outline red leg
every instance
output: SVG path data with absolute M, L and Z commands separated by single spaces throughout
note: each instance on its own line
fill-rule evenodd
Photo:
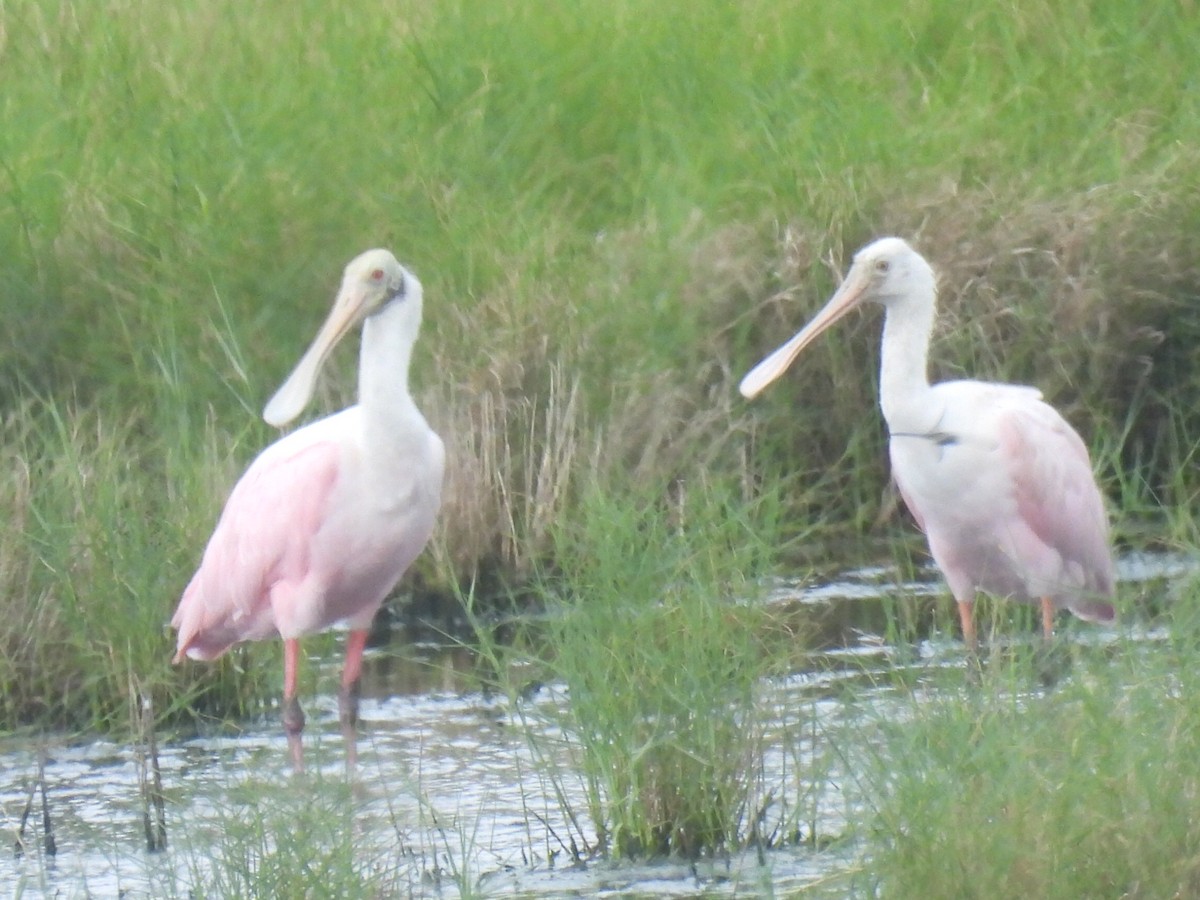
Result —
M 973 619 L 973 602 L 958 602 L 958 610 L 965 644 L 972 654 L 976 654 L 978 650 L 975 626 Z
M 1050 641 L 1053 637 L 1053 629 L 1055 610 L 1053 602 L 1050 597 L 1042 597 L 1041 602 L 1043 634 L 1045 640 Z
M 294 769 L 298 773 L 304 770 L 301 736 L 305 725 L 305 717 L 296 696 L 299 656 L 299 639 L 285 639 L 284 644 L 284 685 L 282 719 L 287 738 Z
M 346 762 L 348 770 L 354 770 L 357 762 L 357 732 L 359 685 L 363 654 L 368 635 L 368 630 L 351 630 L 347 639 L 345 659 L 339 696 L 339 716 L 346 748 Z
M 342 680 L 343 689 L 357 682 L 361 674 L 363 654 L 368 636 L 368 630 L 350 630 L 347 640 Z

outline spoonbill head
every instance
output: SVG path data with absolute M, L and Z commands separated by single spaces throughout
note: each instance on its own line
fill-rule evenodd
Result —
M 406 314 L 396 327 L 415 339 L 421 321 L 422 289 L 416 278 L 405 270 L 391 253 L 384 249 L 373 249 L 360 254 L 345 267 L 342 282 L 332 310 L 310 346 L 290 375 L 266 405 L 262 416 L 268 424 L 282 427 L 298 417 L 310 400 L 321 368 L 335 346 L 351 331 L 365 319 L 393 301 L 402 298 L 407 300 Z
M 917 305 L 933 308 L 936 287 L 934 273 L 927 261 L 900 237 L 884 237 L 863 248 L 855 255 L 852 266 L 841 285 L 826 304 L 803 329 L 754 367 L 741 381 L 738 389 L 748 399 L 754 398 L 786 371 L 805 348 L 846 315 L 866 302 L 874 302 L 889 309 Z

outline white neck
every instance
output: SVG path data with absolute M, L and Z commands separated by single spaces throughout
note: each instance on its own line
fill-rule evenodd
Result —
M 408 377 L 411 358 L 421 316 L 421 297 L 417 295 L 391 303 L 367 319 L 363 325 L 359 367 L 359 403 L 370 431 L 382 430 L 383 443 L 391 443 L 403 435 L 397 433 L 412 429 L 408 425 L 414 414 L 423 422 L 409 392 Z
M 890 432 L 921 432 L 934 427 L 941 410 L 932 409 L 928 401 L 930 386 L 928 379 L 928 353 L 936 309 L 934 290 L 931 284 L 927 293 L 913 294 L 895 301 L 888 307 L 883 330 L 880 367 L 880 405 Z

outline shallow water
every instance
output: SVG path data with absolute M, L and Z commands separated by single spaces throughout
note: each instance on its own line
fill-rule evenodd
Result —
M 535 759 L 525 732 L 500 700 L 487 700 L 480 693 L 434 692 L 363 700 L 357 790 L 345 794 L 344 757 L 333 697 L 311 701 L 306 736 L 307 775 L 292 777 L 284 738 L 276 721 L 265 721 L 238 733 L 166 743 L 159 752 L 168 798 L 168 850 L 159 854 L 146 854 L 134 751 L 109 741 L 49 747 L 45 778 L 58 853 L 51 859 L 42 851 L 38 802 L 27 830 L 24 857 L 0 852 L 0 884 L 21 884 L 30 896 L 186 896 L 188 888 L 222 860 L 208 845 L 233 825 L 241 832 L 255 816 L 238 805 L 276 784 L 281 791 L 314 793 L 318 807 L 351 802 L 359 846 L 373 847 L 403 896 L 457 896 L 459 872 L 467 872 L 467 882 L 487 896 L 654 896 L 735 895 L 762 883 L 789 890 L 819 881 L 851 860 L 845 848 L 816 852 L 806 847 L 745 854 L 694 863 L 618 864 L 573 859 L 572 848 L 595 842 L 588 823 L 566 821 L 542 762 Z M 834 720 L 840 713 L 836 702 L 806 696 L 812 680 L 799 675 L 764 690 L 764 710 L 773 718 L 765 779 L 796 795 L 797 768 L 813 771 L 812 721 L 803 735 L 789 718 L 802 706 L 806 718 Z M 571 775 L 564 740 L 550 729 L 540 707 L 564 704 L 563 691 L 549 684 L 528 702 L 527 721 L 542 724 L 537 748 L 565 773 L 556 782 L 573 809 L 586 810 L 582 783 Z M 7 834 L 14 836 L 37 766 L 35 748 L 12 746 L 2 756 L 12 776 L 0 792 Z M 836 834 L 846 819 L 836 793 L 825 792 L 809 816 Z M 837 777 L 826 763 L 826 777 Z
M 57 855 L 48 856 L 42 843 L 40 796 L 27 825 L 22 855 L 12 849 L 37 768 L 37 749 L 27 741 L 0 745 L 0 812 L 9 842 L 0 852 L 0 882 L 16 896 L 181 897 L 225 867 L 246 866 L 221 839 L 226 832 L 250 833 L 263 854 L 286 852 L 270 843 L 295 820 L 310 828 L 328 820 L 333 843 L 349 827 L 357 854 L 367 855 L 397 896 L 459 897 L 461 885 L 488 896 L 555 897 L 580 896 L 666 897 L 790 894 L 809 887 L 815 896 L 843 896 L 847 874 L 863 867 L 864 847 L 843 837 L 855 813 L 852 781 L 827 737 L 850 730 L 869 741 L 869 722 L 905 714 L 886 679 L 872 677 L 908 665 L 916 674 L 963 663 L 955 635 L 925 635 L 905 649 L 888 643 L 880 598 L 898 591 L 910 597 L 943 595 L 935 576 L 899 586 L 891 569 L 861 569 L 826 583 L 778 582 L 767 602 L 818 608 L 817 664 L 762 685 L 759 703 L 767 731 L 763 791 L 776 799 L 764 817 L 764 831 L 781 826 L 800 833 L 777 848 L 688 862 L 618 863 L 590 859 L 587 848 L 595 844 L 581 779 L 572 770 L 569 740 L 552 725 L 568 699 L 561 685 L 547 684 L 514 706 L 480 692 L 465 650 L 424 645 L 369 657 L 364 675 L 358 780 L 348 789 L 335 698 L 328 695 L 307 700 L 306 776 L 292 777 L 284 737 L 274 716 L 233 731 L 162 742 L 160 760 L 167 797 L 168 849 L 146 853 L 135 749 L 108 741 L 47 744 L 45 779 Z M 1195 561 L 1182 556 L 1136 555 L 1120 560 L 1123 591 L 1180 577 L 1195 570 Z M 1070 629 L 1074 640 L 1103 641 L 1116 636 L 1087 627 Z M 564 817 L 564 804 L 584 817 L 574 822 Z M 854 703 L 845 702 L 843 687 L 853 684 Z

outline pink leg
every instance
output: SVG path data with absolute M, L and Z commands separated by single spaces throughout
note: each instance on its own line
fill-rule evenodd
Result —
M 305 717 L 296 696 L 299 655 L 299 641 L 295 639 L 287 639 L 284 643 L 284 686 L 282 719 L 295 772 L 299 773 L 304 771 L 301 736 L 305 725 Z
M 975 627 L 973 619 L 973 603 L 969 602 L 958 602 L 958 610 L 963 633 L 964 640 L 968 649 L 972 654 L 976 654 L 978 649 Z
M 1044 640 L 1049 641 L 1053 638 L 1053 629 L 1055 610 L 1053 602 L 1050 597 L 1042 597 L 1041 602 L 1043 632 Z
M 357 731 L 359 688 L 363 654 L 368 635 L 368 630 L 351 630 L 347 639 L 345 659 L 339 695 L 339 716 L 346 748 L 346 762 L 348 770 L 353 770 L 357 763 Z

